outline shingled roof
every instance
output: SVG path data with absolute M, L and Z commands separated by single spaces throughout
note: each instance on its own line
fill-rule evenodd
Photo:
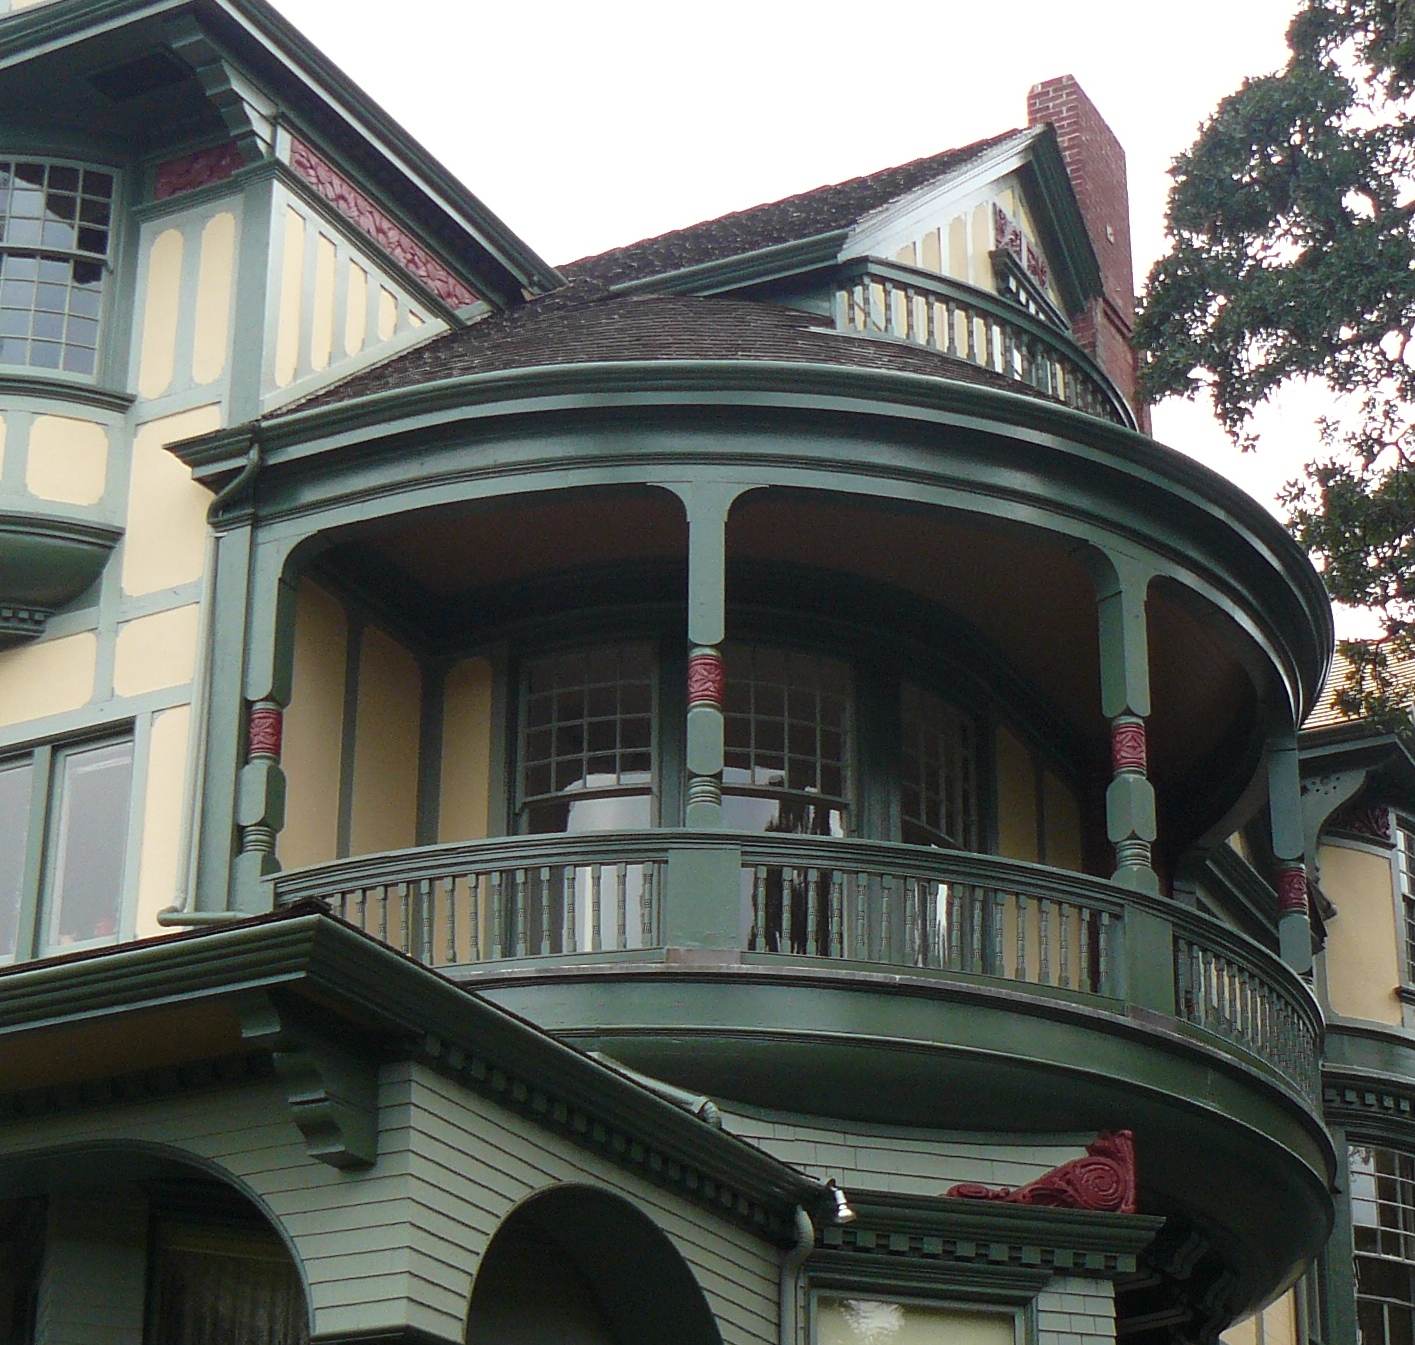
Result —
M 566 277 L 592 280 L 607 286 L 616 286 L 852 227 L 865 216 L 951 172 L 1012 139 L 1023 139 L 1036 132 L 1015 129 L 985 140 L 737 212 L 564 265 L 559 268 Z
M 1051 400 L 1026 384 L 921 345 L 837 332 L 830 319 L 779 305 L 725 298 L 668 295 L 608 296 L 600 288 L 582 280 L 512 311 L 442 336 L 348 378 L 274 414 L 278 416 L 435 381 L 518 368 L 598 362 L 657 360 L 755 360 L 823 364 L 914 373 L 989 386 Z

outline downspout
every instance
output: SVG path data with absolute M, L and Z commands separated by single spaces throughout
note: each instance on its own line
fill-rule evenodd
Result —
M 204 774 L 208 715 L 207 691 L 214 651 L 212 624 L 216 574 L 217 541 L 212 523 L 226 505 L 253 485 L 263 461 L 258 437 L 253 435 L 244 465 L 234 478 L 218 491 L 209 503 L 206 515 L 208 525 L 203 566 L 199 610 L 202 627 L 199 639 L 199 660 L 192 684 L 192 715 L 183 796 L 190 802 L 183 821 L 184 877 L 179 891 L 174 893 L 172 904 L 157 913 L 156 922 L 161 927 L 188 927 L 199 924 L 224 923 L 230 912 L 197 913 L 184 907 L 193 897 L 200 835 L 200 785 Z
M 803 1207 L 796 1206 L 794 1221 L 796 1241 L 782 1260 L 779 1293 L 779 1345 L 799 1345 L 799 1296 L 801 1267 L 815 1246 L 815 1230 L 813 1222 Z

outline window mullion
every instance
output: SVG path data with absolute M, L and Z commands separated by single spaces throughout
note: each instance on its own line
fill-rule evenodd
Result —
M 40 893 L 50 821 L 50 806 L 53 795 L 53 749 L 46 744 L 35 749 L 32 758 L 31 795 L 24 864 L 22 875 L 16 933 L 15 961 L 32 959 L 36 954 L 39 939 Z

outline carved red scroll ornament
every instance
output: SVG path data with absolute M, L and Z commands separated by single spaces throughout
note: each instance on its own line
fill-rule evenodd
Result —
M 1019 1188 L 995 1188 L 975 1183 L 958 1184 L 948 1189 L 944 1195 L 951 1197 L 1100 1212 L 1130 1214 L 1136 1212 L 1136 1179 L 1133 1133 L 1128 1130 L 1102 1133 L 1095 1142 L 1087 1146 L 1087 1157 L 1073 1160 Z
M 204 148 L 161 164 L 156 168 L 154 199 L 161 200 L 217 182 L 227 180 L 245 163 L 239 147 L 233 140 L 214 146 Z

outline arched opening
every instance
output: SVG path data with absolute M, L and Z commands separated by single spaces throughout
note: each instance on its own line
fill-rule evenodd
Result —
M 218 1176 L 149 1146 L 103 1147 L 10 1159 L 0 1169 L 0 1340 L 30 1341 L 40 1319 L 55 1338 L 85 1338 L 93 1330 L 93 1304 L 103 1303 L 104 1322 L 125 1339 L 142 1339 L 152 1345 L 303 1345 L 309 1338 L 307 1293 L 300 1269 L 277 1228 L 249 1197 Z
M 466 1337 L 468 1345 L 654 1345 L 670 1339 L 680 1345 L 721 1345 L 714 1318 L 693 1275 L 671 1242 L 645 1215 L 623 1199 L 586 1186 L 561 1186 L 534 1196 L 511 1213 L 495 1233 L 481 1261 L 471 1298 Z

